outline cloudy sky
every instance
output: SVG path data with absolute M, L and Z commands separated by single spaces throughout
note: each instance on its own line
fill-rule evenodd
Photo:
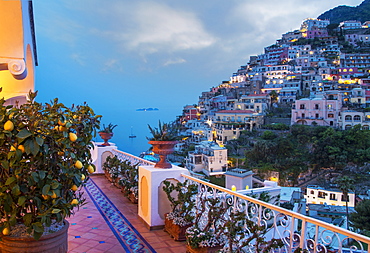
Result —
M 39 65 L 36 70 L 36 88 L 39 92 L 39 100 L 44 101 L 57 97 L 67 104 L 88 102 L 98 113 L 103 115 L 103 123 L 112 122 L 118 124 L 116 142 L 123 143 L 131 126 L 135 129 L 159 119 L 169 121 L 180 115 L 183 105 L 197 103 L 200 93 L 227 80 L 239 67 L 247 63 L 250 55 L 262 54 L 264 47 L 272 44 L 284 33 L 298 28 L 305 18 L 316 17 L 325 11 L 340 5 L 358 6 L 362 0 L 257 0 L 202 0 L 175 0 L 137 1 L 119 0 L 81 0 L 77 1 L 67 0 L 52 1 L 34 0 L 34 11 Z M 160 110 L 154 115 L 136 113 L 137 108 L 155 107 Z

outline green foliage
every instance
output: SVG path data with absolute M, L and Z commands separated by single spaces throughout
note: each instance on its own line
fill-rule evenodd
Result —
M 188 180 L 183 183 L 179 182 L 178 181 L 176 185 L 166 180 L 164 183 L 163 189 L 166 194 L 168 199 L 170 202 L 172 210 L 171 209 L 171 214 L 167 217 L 173 220 L 174 224 L 184 226 L 193 223 L 194 217 L 193 209 L 195 205 L 194 197 L 198 190 L 197 184 L 190 184 Z M 175 194 L 177 196 L 172 196 Z
M 103 129 L 98 132 L 109 133 L 113 133 L 113 129 L 118 126 L 116 125 L 111 124 L 113 123 L 109 123 L 108 126 L 105 126 L 103 123 Z
M 96 116 L 91 108 L 86 104 L 69 108 L 55 99 L 49 103 L 42 104 L 35 101 L 36 93 L 29 93 L 30 100 L 18 108 L 4 105 L 4 99 L 0 99 L 0 214 L 2 219 L 1 228 L 10 228 L 18 223 L 23 223 L 28 227 L 28 231 L 35 239 L 39 239 L 44 231 L 44 227 L 50 226 L 52 218 L 59 222 L 73 214 L 74 207 L 80 207 L 86 201 L 82 194 L 71 189 L 74 184 L 78 187 L 83 186 L 87 179 L 82 180 L 82 175 L 88 175 L 87 167 L 91 164 L 90 149 L 94 147 L 91 141 L 99 125 L 101 116 Z M 4 124 L 11 121 L 15 129 L 4 130 Z M 80 161 L 84 166 L 78 170 L 74 165 L 76 161 Z M 70 139 L 71 132 L 77 136 L 77 140 Z M 70 203 L 74 199 L 78 200 L 78 205 Z
M 129 197 L 132 193 L 135 198 L 138 198 L 138 164 L 131 164 L 131 162 L 127 160 L 125 160 L 121 162 L 120 179 L 119 184 L 122 186 L 122 190 L 125 196 L 129 198 Z
M 180 138 L 179 133 L 179 127 L 177 123 L 175 122 L 168 123 L 164 123 L 162 124 L 160 120 L 158 126 L 158 128 L 156 127 L 152 128 L 149 124 L 148 127 L 152 135 L 152 137 L 148 137 L 146 138 L 150 141 L 174 141 L 179 139 Z
M 187 244 L 193 248 L 218 246 L 224 244 L 224 228 L 225 222 L 224 218 L 228 207 L 221 202 L 220 198 L 209 196 L 207 191 L 203 196 L 199 196 L 196 217 L 195 215 L 194 225 L 190 227 L 186 230 L 186 238 Z M 200 221 L 202 220 L 204 215 L 206 216 L 206 224 L 202 224 Z
M 327 11 L 319 16 L 318 19 L 322 19 L 323 20 L 327 19 L 331 21 L 331 23 L 336 23 L 338 24 L 343 21 L 348 20 L 358 20 L 362 22 L 362 23 L 368 20 L 370 18 L 368 18 L 370 14 L 370 3 L 368 0 L 364 0 L 360 5 L 355 7 L 345 6 L 342 5 L 328 11 Z
M 138 164 L 131 164 L 131 162 L 127 160 L 120 160 L 116 156 L 110 157 L 109 155 L 103 165 L 103 170 L 107 171 L 111 176 L 113 180 L 119 179 L 118 184 L 122 186 L 122 190 L 125 196 L 128 197 L 132 194 L 137 198 L 138 196 L 138 167 L 137 169 Z
M 293 125 L 290 132 L 275 138 L 270 137 L 270 133 L 262 135 L 263 139 L 255 141 L 253 147 L 245 152 L 249 165 L 256 170 L 262 172 L 266 172 L 263 168 L 280 172 L 280 183 L 287 183 L 288 179 L 292 180 L 292 184 L 298 184 L 297 178 L 300 172 L 305 172 L 309 167 L 318 168 L 332 168 L 338 170 L 342 170 L 350 165 L 360 167 L 370 160 L 370 131 L 361 129 L 359 124 L 350 129 L 346 130 L 339 130 L 328 127 L 318 126 Z
M 122 162 L 115 156 L 111 157 L 112 156 L 108 156 L 102 167 L 104 171 L 106 171 L 111 175 L 112 179 L 116 179 L 120 174 L 121 166 Z
M 283 123 L 277 123 L 275 124 L 267 124 L 262 126 L 263 129 L 278 130 L 289 130 L 290 128 L 291 127 Z
M 211 176 L 209 177 L 210 183 L 223 187 L 225 187 L 226 183 L 224 182 L 226 181 L 225 176 Z
M 281 239 L 266 240 L 265 234 L 269 231 L 267 227 L 258 225 L 253 217 L 250 208 L 247 208 L 245 204 L 233 205 L 231 199 L 222 201 L 217 197 L 202 195 L 199 200 L 201 202 L 197 206 L 197 213 L 194 225 L 186 230 L 187 243 L 193 248 L 208 247 L 212 247 L 228 243 L 224 247 L 222 252 L 244 252 L 243 249 L 247 248 L 252 252 L 269 252 L 273 249 L 276 249 L 284 245 Z
M 284 246 L 283 240 L 274 238 L 270 240 L 266 240 L 265 235 L 268 230 L 263 226 L 258 225 L 255 220 L 248 219 L 248 217 L 244 211 L 236 211 L 230 213 L 230 218 L 226 221 L 225 226 L 225 235 L 227 238 L 229 243 L 228 248 L 229 252 L 243 253 L 244 252 L 243 248 L 246 247 L 254 252 L 260 253 L 266 253 L 271 252 L 271 250 L 280 248 Z M 254 245 L 251 245 L 252 241 Z
M 355 207 L 356 212 L 352 213 L 349 215 L 349 219 L 351 223 L 355 228 L 360 229 L 361 233 L 367 236 L 370 236 L 370 201 L 369 199 L 365 199 L 357 204 Z
M 349 228 L 348 223 L 349 216 L 348 209 L 348 201 L 349 197 L 348 194 L 349 192 L 354 190 L 354 186 L 355 180 L 347 176 L 342 176 L 344 177 L 340 177 L 335 180 L 335 183 L 337 183 L 340 190 L 341 190 L 345 197 L 346 208 L 347 224 L 346 223 L 347 229 Z
M 277 134 L 276 134 L 273 132 L 269 130 L 266 130 L 266 132 L 265 130 L 261 136 L 262 139 L 267 140 L 272 140 L 276 138 L 277 138 Z

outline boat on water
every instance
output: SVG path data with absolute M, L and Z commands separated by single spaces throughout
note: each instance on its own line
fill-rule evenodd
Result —
M 136 135 L 133 134 L 132 127 L 131 128 L 131 135 L 130 133 L 129 138 L 136 138 Z

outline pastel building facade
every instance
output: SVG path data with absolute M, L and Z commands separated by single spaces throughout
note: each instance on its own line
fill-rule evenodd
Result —
M 370 112 L 362 112 L 350 110 L 346 110 L 341 113 L 341 117 L 339 119 L 339 125 L 342 130 L 349 129 L 355 126 L 356 125 L 361 125 L 361 128 L 365 130 L 369 130 L 370 124 Z
M 329 91 L 324 94 L 318 94 L 312 98 L 305 98 L 295 101 L 295 104 L 292 110 L 291 124 L 314 125 L 337 127 L 340 126 L 338 122 L 340 113 L 342 108 L 342 93 L 335 91 Z
M 310 185 L 312 186 L 307 186 L 306 192 L 307 193 L 303 195 L 306 200 L 307 204 L 317 204 L 341 206 L 345 206 L 346 204 L 346 200 L 345 196 L 341 191 L 336 189 L 332 189 L 328 190 L 321 187 Z M 348 206 L 350 207 L 354 207 L 355 205 L 355 194 L 351 192 L 350 192 L 348 197 Z
M 228 164 L 227 166 L 227 161 L 228 157 L 226 148 L 220 146 L 214 142 L 204 141 L 195 147 L 195 150 L 188 153 L 188 157 L 186 160 L 186 168 L 191 171 L 196 172 L 202 172 L 207 175 L 211 175 L 224 174 L 227 170 Z
M 220 144 L 225 144 L 227 141 L 239 138 L 241 131 L 246 130 L 252 130 L 259 127 L 263 122 L 263 115 L 252 110 L 223 110 L 215 112 L 212 122 L 212 127 L 216 134 L 217 142 Z

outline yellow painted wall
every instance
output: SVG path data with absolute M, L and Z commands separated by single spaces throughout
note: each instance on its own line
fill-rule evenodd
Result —
M 25 99 L 24 97 L 28 94 L 30 90 L 34 91 L 34 62 L 31 42 L 32 44 L 31 34 L 25 34 L 25 31 L 30 31 L 30 28 L 25 26 L 30 26 L 28 10 L 28 1 L 14 0 L 0 0 L 0 35 L 1 39 L 0 46 L 0 87 L 2 87 L 2 92 L 0 93 L 0 97 L 3 97 L 13 104 L 13 101 L 17 100 L 23 103 Z M 12 61 L 16 61 L 18 63 L 25 63 L 25 71 L 20 75 L 9 72 L 9 68 L 15 65 L 7 64 Z M 15 99 L 11 99 L 10 98 L 18 97 Z
M 22 8 L 21 1 L 17 0 L 8 1 L 0 0 L 0 32 L 1 36 L 0 51 L 0 57 L 24 58 L 23 35 L 23 27 Z

